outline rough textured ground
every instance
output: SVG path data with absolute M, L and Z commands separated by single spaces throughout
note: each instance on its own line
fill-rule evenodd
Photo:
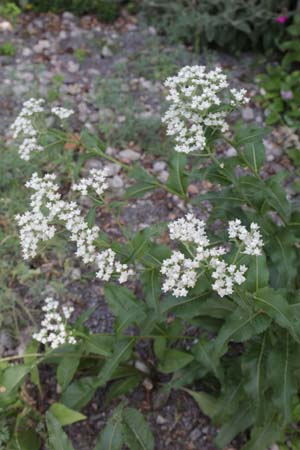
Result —
M 203 63 L 218 63 L 231 73 L 232 84 L 245 86 L 253 96 L 257 91 L 254 82 L 254 69 L 255 57 L 246 55 L 238 61 L 226 55 L 194 56 L 182 48 L 173 62 L 169 56 L 175 49 L 164 48 L 162 52 L 153 28 L 143 28 L 130 17 L 121 17 L 114 26 L 101 25 L 94 17 L 75 18 L 71 13 L 65 13 L 60 17 L 53 15 L 25 15 L 14 30 L 0 31 L 0 44 L 8 40 L 14 43 L 17 51 L 15 57 L 0 56 L 0 131 L 5 141 L 10 142 L 8 127 L 26 98 L 39 95 L 55 103 L 74 108 L 78 114 L 73 127 L 79 131 L 83 125 L 101 135 L 105 134 L 111 154 L 121 157 L 129 163 L 138 160 L 164 180 L 168 177 L 163 155 L 157 157 L 159 142 L 150 142 L 148 148 L 143 148 L 143 140 L 138 137 L 140 120 L 159 120 L 164 90 L 162 84 L 163 76 L 188 62 Z M 154 386 L 149 398 L 144 388 L 137 389 L 130 398 L 130 403 L 142 410 L 151 424 L 156 437 L 156 450 L 215 450 L 213 439 L 216 431 L 189 396 L 181 392 L 173 393 L 167 398 L 161 398 L 158 388 Z M 102 286 L 97 282 L 81 283 L 82 268 L 76 262 L 63 280 L 66 288 L 66 300 L 70 299 L 76 306 L 76 315 L 89 307 L 98 306 L 88 323 L 93 331 L 107 331 L 112 328 L 113 319 L 104 302 Z M 175 217 L 183 212 L 185 206 L 169 195 L 157 192 L 141 200 L 131 201 L 122 213 L 123 222 L 135 230 L 142 226 Z M 76 450 L 90 450 L 110 413 L 109 409 L 103 409 L 103 390 L 96 397 L 86 410 L 89 420 L 68 428 Z M 282 143 L 297 138 L 286 130 L 277 130 L 266 142 L 268 163 L 266 173 L 273 173 L 285 167 L 290 167 L 289 161 L 283 153 Z M 111 175 L 110 184 L 116 199 L 125 187 L 125 176 L 116 165 L 110 164 Z M 245 121 L 263 122 L 263 115 L 253 100 L 241 113 Z M 3 334 L 1 344 L 6 355 L 14 352 L 13 342 Z M 85 169 L 101 166 L 101 162 L 95 159 L 86 162 Z M 114 128 L 109 129 L 108 124 L 123 130 L 116 143 L 114 140 Z M 137 135 L 130 136 L 122 127 L 124 123 L 129 124 Z M 191 188 L 194 194 L 208 186 L 195 185 Z M 113 224 L 108 223 L 107 228 L 112 234 L 117 233 Z M 230 155 L 233 149 L 223 148 L 224 153 Z M 230 449 L 238 449 L 241 445 L 235 442 Z

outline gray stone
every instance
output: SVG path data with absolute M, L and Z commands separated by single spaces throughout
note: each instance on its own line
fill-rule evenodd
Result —
M 33 46 L 33 48 L 34 52 L 38 53 L 42 53 L 44 50 L 49 49 L 51 45 L 49 41 L 42 39 L 44 40 L 39 40 L 37 44 Z
M 33 52 L 29 48 L 25 47 L 26 48 L 23 48 L 22 52 L 22 56 L 27 57 L 31 56 Z
M 168 422 L 167 419 L 166 420 L 163 416 L 159 415 L 158 415 L 156 419 L 156 422 L 158 425 L 162 425 L 167 423 Z
M 121 168 L 118 164 L 113 163 L 110 163 L 105 165 L 105 168 L 106 166 L 108 176 L 112 176 L 116 175 L 120 172 Z
M 67 70 L 71 73 L 77 73 L 80 67 L 80 65 L 79 64 L 74 62 L 75 61 L 69 61 L 67 65 Z
M 192 441 L 196 441 L 197 440 L 201 437 L 202 433 L 200 429 L 199 428 L 195 428 L 190 434 L 190 438 Z
M 75 17 L 71 12 L 66 11 L 62 14 L 62 18 L 67 21 L 72 21 L 76 18 Z
M 153 168 L 154 172 L 161 172 L 166 169 L 167 165 L 164 161 L 155 161 L 153 165 Z
M 140 159 L 141 155 L 137 152 L 130 149 L 126 149 L 119 152 L 119 156 L 123 159 L 125 159 L 131 161 L 136 161 Z
M 254 119 L 254 113 L 253 109 L 250 108 L 250 107 L 246 107 L 242 109 L 242 116 L 244 120 L 249 121 L 250 121 Z
M 161 183 L 165 183 L 168 179 L 169 175 L 168 171 L 164 170 L 163 171 L 159 173 L 158 178 Z
M 85 166 L 84 165 L 85 170 L 90 171 L 92 169 L 102 169 L 103 165 L 102 161 L 98 159 L 90 159 L 86 161 Z
M 123 188 L 124 184 L 122 177 L 118 175 L 115 175 L 115 176 L 108 180 L 108 183 L 111 188 L 115 189 L 119 189 Z
M 101 55 L 104 57 L 109 57 L 113 56 L 113 53 L 108 46 L 104 46 L 101 51 Z

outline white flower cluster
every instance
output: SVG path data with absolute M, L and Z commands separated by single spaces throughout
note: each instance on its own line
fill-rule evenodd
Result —
M 58 185 L 54 184 L 55 176 L 48 174 L 43 178 L 38 177 L 37 173 L 34 173 L 31 178 L 26 184 L 26 187 L 32 188 L 35 192 L 31 195 L 30 199 L 31 211 L 28 211 L 21 215 L 19 214 L 15 217 L 20 228 L 20 237 L 23 255 L 24 259 L 28 259 L 36 256 L 39 242 L 51 239 L 55 233 L 55 227 L 49 223 L 53 218 L 55 206 L 60 197 L 58 193 Z M 41 209 L 44 203 L 46 204 L 49 211 L 48 216 L 44 215 Z
M 113 273 L 117 273 L 119 276 L 119 283 L 127 282 L 128 278 L 134 274 L 133 270 L 128 268 L 128 264 L 123 264 L 116 260 L 116 253 L 112 249 L 108 249 L 96 255 L 96 262 L 98 267 L 98 271 L 96 275 L 99 278 L 104 281 L 109 281 Z
M 225 74 L 218 67 L 214 70 L 206 71 L 205 66 L 200 66 L 196 65 L 183 67 L 176 76 L 167 79 L 165 85 L 169 90 L 169 94 L 166 99 L 172 103 L 162 119 L 167 126 L 167 134 L 175 137 L 176 144 L 175 149 L 177 152 L 188 153 L 195 151 L 202 151 L 206 144 L 205 132 L 207 127 L 211 127 L 219 129 L 224 133 L 229 129 L 226 120 L 228 105 L 234 107 L 240 104 L 245 103 L 249 100 L 245 96 L 246 91 L 243 89 L 239 91 L 235 89 L 228 90 L 229 85 Z M 229 101 L 226 98 L 226 88 Z
M 74 111 L 72 110 L 61 107 L 53 107 L 50 111 L 60 119 L 63 120 L 69 118 L 73 113 L 74 115 Z
M 67 330 L 66 322 L 70 317 L 74 309 L 73 307 L 63 306 L 62 309 L 62 315 L 59 311 L 59 302 L 50 297 L 45 299 L 45 304 L 42 308 L 45 314 L 45 315 L 41 323 L 42 328 L 39 332 L 33 334 L 33 338 L 43 344 L 48 344 L 51 348 L 55 348 L 66 343 L 72 344 L 76 344 L 76 340 L 72 333 Z
M 250 225 L 250 231 L 247 231 L 246 227 L 242 225 L 240 220 L 238 219 L 229 222 L 228 234 L 230 238 L 235 239 L 235 238 L 239 240 L 244 244 L 244 248 L 243 253 L 250 255 L 256 256 L 261 255 L 263 244 L 262 237 L 259 228 L 257 224 L 252 222 Z
M 40 241 L 45 241 L 55 236 L 56 229 L 53 224 L 54 218 L 64 223 L 65 227 L 70 233 L 70 238 L 76 245 L 76 256 L 81 257 L 84 263 L 96 263 L 98 268 L 97 277 L 105 281 L 109 280 L 113 272 L 118 274 L 120 283 L 127 281 L 128 277 L 133 273 L 126 264 L 122 264 L 115 259 L 115 253 L 111 250 L 98 253 L 94 244 L 99 234 L 100 230 L 98 226 L 94 226 L 89 228 L 87 223 L 81 214 L 76 202 L 70 202 L 64 201 L 58 191 L 59 187 L 55 182 L 56 177 L 52 174 L 47 174 L 43 177 L 39 177 L 35 172 L 25 186 L 35 190 L 30 199 L 31 210 L 16 216 L 17 221 L 20 228 L 20 238 L 24 258 L 27 259 L 35 257 L 38 250 L 38 245 Z
M 37 131 L 34 125 L 33 119 L 35 114 L 43 113 L 44 109 L 43 105 L 45 100 L 31 98 L 23 104 L 22 110 L 14 122 L 11 126 L 11 130 L 13 131 L 13 138 L 15 139 L 21 136 L 24 139 L 19 148 L 19 154 L 21 158 L 25 160 L 29 160 L 31 152 L 36 151 L 43 151 L 43 147 L 38 144 L 37 137 Z
M 73 184 L 72 189 L 81 193 L 81 194 L 87 196 L 89 188 L 94 190 L 97 194 L 97 195 L 101 196 L 108 187 L 106 180 L 108 176 L 108 172 L 107 167 L 103 169 L 91 169 L 90 176 L 86 178 L 82 178 L 79 183 Z
M 194 249 L 188 248 L 191 257 L 187 257 L 181 252 L 177 251 L 173 251 L 171 257 L 163 261 L 161 268 L 161 273 L 166 277 L 162 288 L 164 292 L 171 291 L 174 296 L 178 297 L 187 295 L 189 289 L 195 287 L 199 274 L 199 270 L 208 271 L 214 281 L 211 288 L 216 291 L 220 297 L 233 294 L 235 284 L 241 285 L 245 280 L 245 274 L 247 270 L 246 265 L 229 264 L 221 257 L 227 253 L 226 249 L 222 247 L 212 247 L 205 231 L 205 223 L 197 218 L 192 214 L 187 214 L 184 218 L 180 218 L 174 222 L 169 224 L 170 238 L 181 241 L 185 245 L 192 244 Z M 238 219 L 230 222 L 228 230 L 230 239 L 236 237 L 241 240 L 244 246 L 243 253 L 251 255 L 260 255 L 263 244 L 259 228 L 257 224 L 252 223 L 248 232 Z
M 44 150 L 43 146 L 39 145 L 38 140 L 38 131 L 36 121 L 36 117 L 45 111 L 44 106 L 44 99 L 36 99 L 32 98 L 24 102 L 20 113 L 11 126 L 12 136 L 14 139 L 21 138 L 23 139 L 19 147 L 19 154 L 22 159 L 29 160 L 32 152 L 36 151 L 40 152 Z M 61 119 L 66 119 L 75 112 L 75 111 L 60 107 L 53 107 L 50 111 Z

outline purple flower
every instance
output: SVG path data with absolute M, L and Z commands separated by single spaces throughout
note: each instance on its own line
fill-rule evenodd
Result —
M 281 95 L 282 99 L 287 100 L 291 100 L 293 98 L 293 94 L 291 90 L 287 90 L 289 91 L 281 91 Z
M 288 19 L 288 17 L 284 15 L 280 15 L 282 16 L 278 16 L 276 19 L 276 22 L 282 24 L 284 24 Z

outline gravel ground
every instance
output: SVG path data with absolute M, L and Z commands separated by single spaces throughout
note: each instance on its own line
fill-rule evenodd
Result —
M 164 90 L 160 80 L 149 80 L 142 76 L 137 76 L 130 69 L 136 55 L 147 51 L 148 41 L 155 36 L 154 28 L 143 28 L 131 17 L 123 16 L 112 26 L 101 24 L 93 17 L 76 18 L 66 11 L 61 17 L 52 14 L 23 16 L 14 30 L 0 20 L 0 44 L 9 40 L 14 43 L 17 51 L 15 57 L 0 56 L 0 133 L 8 143 L 10 139 L 7 129 L 26 98 L 39 95 L 48 98 L 56 94 L 58 103 L 75 109 L 78 113 L 73 125 L 75 130 L 79 130 L 83 125 L 93 131 L 98 132 L 100 124 L 109 112 L 98 109 L 94 100 L 103 79 L 110 79 L 118 67 L 126 68 L 125 83 L 144 107 L 140 114 L 146 117 L 158 115 Z M 216 431 L 189 396 L 182 392 L 172 392 L 168 398 L 161 398 L 159 388 L 155 386 L 149 397 L 144 387 L 138 389 L 130 396 L 129 403 L 142 410 L 150 423 L 156 438 L 156 450 L 216 450 L 213 441 Z M 98 332 L 112 330 L 113 317 L 106 308 L 101 284 L 95 281 L 84 285 L 80 282 L 81 268 L 77 265 L 70 272 L 66 281 L 68 298 L 76 305 L 76 315 L 89 307 L 98 306 L 88 323 L 92 331 Z M 157 192 L 139 200 L 131 201 L 122 213 L 122 221 L 134 230 L 161 220 L 173 219 L 185 210 L 185 206 L 168 194 Z M 100 390 L 86 410 L 88 421 L 66 428 L 76 450 L 90 450 L 97 434 L 102 429 L 111 410 L 102 408 L 104 391 Z M 239 61 L 227 55 L 214 54 L 209 57 L 230 72 L 230 77 L 234 85 L 246 87 L 252 96 L 258 92 L 254 82 L 256 56 L 245 55 Z M 290 169 L 290 162 L 283 152 L 283 144 L 290 140 L 293 145 L 299 145 L 298 137 L 286 129 L 277 129 L 266 141 L 267 156 L 266 175 L 279 171 L 284 167 Z M 128 146 L 109 148 L 110 153 L 128 162 L 139 161 L 159 175 L 162 181 L 168 177 L 164 160 L 144 152 L 135 142 L 128 142 Z M 125 176 L 116 165 L 110 164 L 110 184 L 116 199 L 126 185 Z M 246 121 L 263 122 L 264 116 L 254 100 L 242 112 L 242 118 Z M 95 159 L 87 161 L 85 169 L 101 166 L 101 162 Z M 208 186 L 197 184 L 189 188 L 196 194 Z M 232 444 L 228 449 L 239 450 L 241 441 Z M 112 223 L 106 226 L 112 235 L 117 233 Z M 225 154 L 232 154 L 233 149 L 221 148 Z M 84 57 L 78 56 L 78 49 L 84 49 Z M 202 54 L 197 62 L 207 62 Z M 191 60 L 192 56 L 186 52 L 185 60 Z M 118 119 L 121 125 L 123 119 L 121 115 Z M 11 347 L 11 341 L 6 347 Z

